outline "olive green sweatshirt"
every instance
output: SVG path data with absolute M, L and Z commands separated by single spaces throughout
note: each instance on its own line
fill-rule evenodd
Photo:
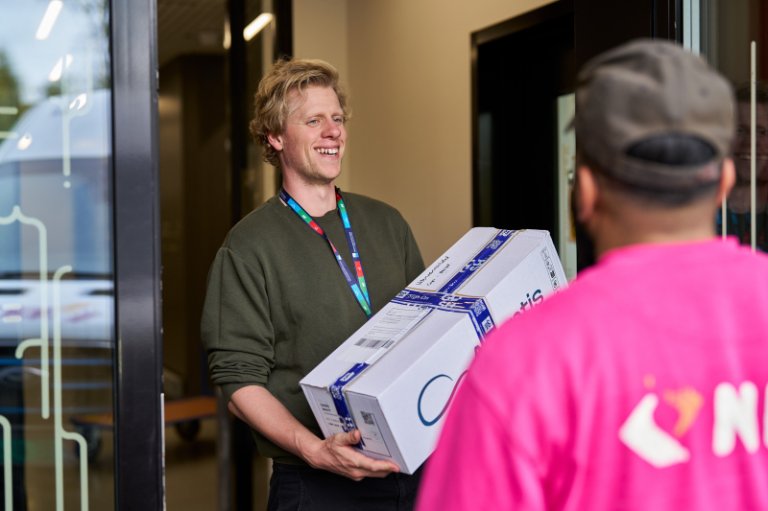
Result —
M 273 197 L 238 223 L 229 233 L 209 272 L 208 287 L 202 318 L 202 336 L 208 355 L 210 375 L 213 382 L 222 387 L 227 398 L 244 385 L 264 386 L 303 424 L 318 435 L 322 435 L 298 382 L 303 377 L 367 320 L 339 267 L 327 242 L 277 198 Z M 374 313 L 422 272 L 424 265 L 410 228 L 395 209 L 381 202 L 351 193 L 343 193 L 344 200 L 357 243 Z M 325 231 L 354 274 L 354 266 L 340 217 L 335 210 L 315 219 Z M 262 455 L 286 463 L 302 463 L 299 459 L 255 433 L 257 445 Z

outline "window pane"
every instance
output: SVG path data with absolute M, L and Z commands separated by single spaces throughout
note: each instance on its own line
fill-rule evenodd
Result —
M 768 14 L 768 3 L 758 0 L 742 0 L 735 2 L 728 0 L 685 0 L 686 16 L 694 28 L 699 28 L 700 35 L 693 30 L 693 35 L 698 37 L 702 54 L 732 82 L 738 101 L 737 131 L 733 155 L 737 173 L 737 182 L 717 220 L 718 229 L 725 234 L 738 237 L 741 243 L 754 246 L 759 250 L 768 251 L 768 237 L 766 233 L 766 223 L 768 196 L 768 78 L 768 60 L 765 21 Z M 692 40 L 689 46 L 696 50 L 696 40 Z
M 3 477 L 0 492 L 4 509 L 110 509 L 114 508 L 111 451 L 112 385 L 114 333 L 111 172 L 111 104 L 107 2 L 100 0 L 64 2 L 57 0 L 4 0 L 0 20 L 0 428 L 2 432 Z

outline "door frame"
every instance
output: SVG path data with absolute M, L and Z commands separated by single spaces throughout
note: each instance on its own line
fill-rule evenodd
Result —
M 164 509 L 164 424 L 163 420 L 159 201 L 157 121 L 157 15 L 156 0 L 110 0 L 110 34 L 112 54 L 114 247 L 116 348 L 114 352 L 115 496 L 116 509 Z
M 484 184 L 490 177 L 484 174 L 479 157 L 480 153 L 479 102 L 479 92 L 478 47 L 484 44 L 537 26 L 543 23 L 574 13 L 574 0 L 560 0 L 513 18 L 472 33 L 470 58 L 471 62 L 471 89 L 472 97 L 471 104 L 472 134 L 472 218 L 474 226 L 481 225 L 488 215 L 483 211 L 483 205 L 488 199 L 483 191 L 488 187 Z

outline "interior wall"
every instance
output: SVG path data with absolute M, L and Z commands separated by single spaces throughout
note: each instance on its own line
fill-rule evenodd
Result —
M 717 60 L 716 64 L 723 74 L 729 78 L 737 86 L 748 83 L 750 75 L 750 61 L 749 52 L 750 36 L 755 33 L 744 29 L 749 26 L 750 14 L 755 11 L 753 2 L 728 2 L 728 6 L 721 0 L 722 8 L 717 9 L 718 18 L 715 22 L 719 28 L 717 36 L 717 56 L 728 56 L 732 58 L 721 58 Z M 743 58 L 733 58 L 733 56 L 740 56 Z
M 339 70 L 342 88 L 349 94 L 353 117 L 348 126 L 348 139 L 352 141 L 345 149 L 342 173 L 336 184 L 343 190 L 353 191 L 351 173 L 353 156 L 357 142 L 355 126 L 357 121 L 355 117 L 356 101 L 349 86 L 348 43 L 347 31 L 348 21 L 348 0 L 293 0 L 293 52 L 295 58 L 314 58 L 326 60 Z
M 439 0 L 294 0 L 294 54 L 298 57 L 313 57 L 326 59 L 338 67 L 350 90 L 354 117 L 349 126 L 351 145 L 345 161 L 342 187 L 380 199 L 398 208 L 412 226 L 426 262 L 431 262 L 471 227 L 471 84 L 470 37 L 473 32 L 550 3 L 546 0 L 483 0 L 449 3 Z

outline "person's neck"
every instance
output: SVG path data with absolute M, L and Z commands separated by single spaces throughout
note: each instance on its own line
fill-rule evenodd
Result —
M 312 217 L 320 217 L 331 211 L 336 209 L 336 202 L 335 187 L 333 182 L 320 184 L 310 184 L 299 181 L 285 180 L 282 186 L 290 196 L 301 205 L 304 210 Z
M 678 244 L 699 242 L 712 239 L 716 236 L 714 224 L 714 215 L 706 215 L 696 216 L 677 214 L 673 211 L 663 212 L 654 211 L 653 213 L 645 212 L 641 217 L 623 218 L 616 221 L 606 220 L 596 230 L 594 238 L 596 258 L 599 258 L 608 251 L 618 248 L 641 244 Z M 713 218 L 713 222 L 701 221 L 701 218 Z
M 716 234 L 713 229 L 709 228 L 694 232 L 689 232 L 686 236 L 674 235 L 670 233 L 661 232 L 649 233 L 644 233 L 633 236 L 623 234 L 619 237 L 597 239 L 595 243 L 595 254 L 598 259 L 611 250 L 634 245 L 647 244 L 666 244 L 668 245 L 700 242 L 710 240 L 714 238 Z

